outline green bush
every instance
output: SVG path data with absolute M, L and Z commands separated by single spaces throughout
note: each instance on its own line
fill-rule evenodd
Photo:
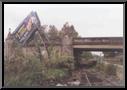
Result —
M 61 53 L 58 49 L 53 47 L 52 50 L 50 47 L 50 59 L 48 63 L 49 63 L 49 67 L 53 67 L 64 68 L 73 69 L 74 67 L 74 60 L 72 56 L 70 56 L 66 53 L 62 53 L 62 56 Z
M 105 75 L 116 75 L 116 66 L 112 64 L 108 63 L 110 64 L 100 63 L 98 63 L 96 66 L 97 70 L 101 71 L 105 73 Z
M 5 63 L 4 78 L 4 82 L 5 86 L 12 86 L 16 87 L 21 86 L 42 86 L 47 81 L 51 79 L 59 79 L 59 80 L 69 75 L 69 70 L 72 70 L 74 67 L 74 62 L 73 57 L 69 56 L 68 54 L 64 53 L 61 56 L 61 52 L 56 48 L 49 48 L 53 50 L 50 51 L 50 58 L 47 62 L 43 62 L 46 60 L 40 60 L 40 58 L 36 55 L 24 55 L 20 47 L 16 47 L 15 50 L 16 53 L 15 54 L 13 58 L 10 59 L 12 60 L 6 60 Z
M 40 85 L 40 81 L 44 78 L 42 78 L 43 74 L 42 72 L 43 68 L 42 64 L 40 63 L 39 59 L 35 58 L 36 57 L 29 56 L 22 58 L 21 59 L 19 55 L 18 57 L 20 59 L 14 58 L 16 59 L 12 61 L 6 60 L 5 65 L 4 75 L 6 76 L 4 76 L 5 82 L 5 86 L 15 86 L 13 87 L 18 86 L 31 86 L 36 85 L 34 86 Z
M 44 73 L 45 80 L 50 80 L 54 79 L 52 80 L 59 79 L 60 79 L 67 76 L 68 74 L 68 70 L 64 69 L 50 68 Z
M 60 79 L 68 75 L 68 71 L 73 67 L 73 62 L 72 57 L 70 57 L 66 55 L 65 54 L 61 56 L 57 51 L 55 48 L 53 52 L 52 50 L 51 58 L 52 59 L 48 61 L 49 65 L 48 67 L 46 66 L 45 65 L 44 60 L 40 61 L 40 58 L 36 57 L 37 56 L 27 55 L 23 56 L 22 52 L 17 52 L 17 55 L 11 60 L 6 60 L 5 63 L 4 77 L 5 81 L 5 86 L 12 86 L 16 87 L 21 86 L 41 86 L 44 81 L 52 79 Z
M 81 58 L 85 58 L 85 60 L 89 60 L 89 59 L 93 58 L 92 53 L 87 51 L 86 53 L 85 51 L 81 54 Z

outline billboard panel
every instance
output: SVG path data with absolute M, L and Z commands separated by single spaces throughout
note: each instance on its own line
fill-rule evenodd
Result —
M 28 36 L 29 38 L 31 34 L 32 35 L 35 31 L 36 28 L 34 27 L 38 27 L 40 24 L 40 22 L 36 12 L 31 12 L 23 21 L 16 29 L 13 33 L 13 34 L 17 41 L 23 44 L 27 41 L 28 38 L 29 40 Z

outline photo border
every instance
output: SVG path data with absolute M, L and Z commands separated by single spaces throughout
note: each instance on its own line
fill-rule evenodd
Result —
M 49 87 L 51 86 L 47 87 L 31 87 L 33 86 L 27 87 L 21 87 L 23 86 L 19 87 L 4 87 L 4 58 L 2 58 L 2 88 L 124 88 L 125 86 L 125 4 L 126 6 L 125 2 L 2 2 L 2 32 L 3 30 L 2 35 L 3 33 L 2 38 L 2 47 L 4 47 L 4 5 L 7 4 L 123 4 L 123 36 L 124 40 L 123 38 L 124 45 L 123 56 L 124 61 L 123 59 L 124 71 L 124 86 L 89 86 L 88 87 L 86 86 L 81 87 L 83 86 L 74 87 L 76 86 L 70 87 L 71 86 L 61 87 L 54 86 L 52 87 L 53 86 Z M 2 57 L 4 57 L 4 48 L 2 48 Z

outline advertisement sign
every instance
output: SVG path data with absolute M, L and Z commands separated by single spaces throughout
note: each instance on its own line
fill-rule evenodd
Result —
M 36 12 L 31 12 L 23 21 L 16 29 L 13 34 L 17 40 L 18 42 L 23 43 L 27 41 L 28 37 L 30 37 L 30 35 L 32 35 L 35 31 L 35 27 L 33 30 L 33 27 L 40 25 L 40 22 Z

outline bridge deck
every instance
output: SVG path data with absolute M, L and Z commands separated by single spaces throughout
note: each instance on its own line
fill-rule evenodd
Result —
M 93 37 L 95 38 L 91 37 L 89 38 L 77 38 L 73 39 L 73 47 L 74 49 L 78 49 L 93 50 L 123 50 L 123 38 L 121 37 L 101 37 L 103 38 L 99 37 Z
M 117 45 L 115 44 L 119 45 L 122 45 L 123 43 L 123 38 L 121 37 L 101 37 L 103 38 L 99 37 L 95 38 L 97 37 L 94 38 L 92 37 L 88 38 L 74 38 L 73 40 L 73 44 L 76 45 L 83 45 L 81 44 L 86 45 L 103 45 L 101 44 L 108 45 L 115 45 L 113 44 Z
M 123 50 L 123 38 L 121 37 L 93 37 L 95 38 L 91 37 L 89 38 L 74 38 L 72 42 L 72 46 L 74 49 L 78 49 L 93 50 Z M 47 43 L 46 41 L 46 45 L 51 45 L 62 46 L 61 40 L 56 40 L 54 41 L 52 42 L 54 43 L 50 42 L 52 43 Z M 32 44 L 30 45 L 28 46 L 35 46 Z

